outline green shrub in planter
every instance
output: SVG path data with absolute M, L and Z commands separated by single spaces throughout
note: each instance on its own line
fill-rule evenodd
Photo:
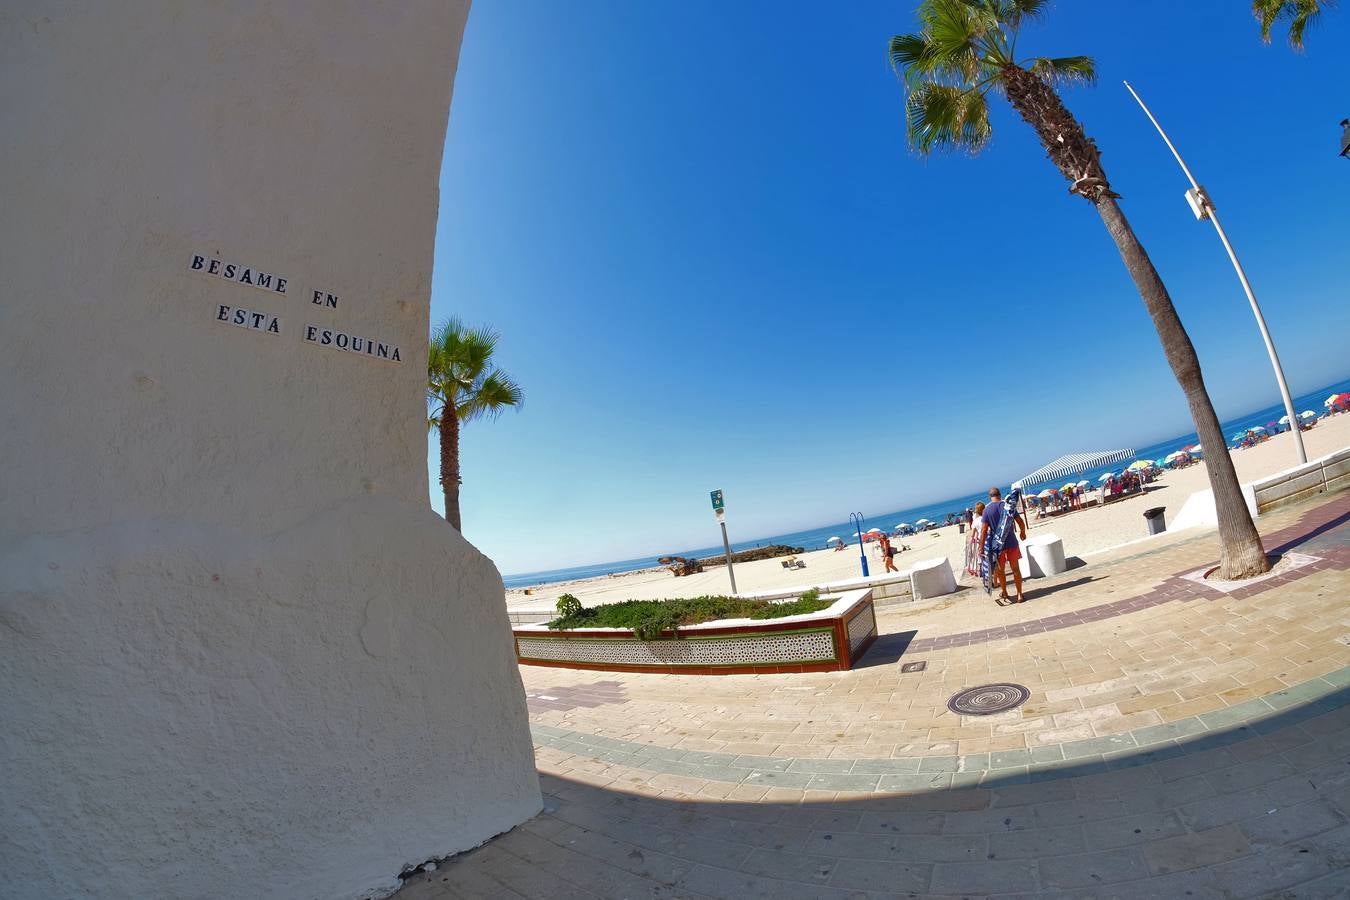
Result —
M 573 595 L 568 592 L 560 596 L 556 604 L 556 610 L 561 618 L 567 618 L 579 614 L 583 609 L 581 602 Z
M 575 606 L 569 604 L 565 612 L 563 604 L 571 595 L 564 595 L 558 602 L 559 617 L 547 624 L 551 630 L 566 630 L 578 628 L 609 628 L 631 630 L 640 640 L 658 640 L 664 631 L 676 631 L 679 627 L 722 619 L 770 619 L 815 612 L 827 608 L 831 602 L 820 599 L 819 591 L 812 589 L 794 601 L 780 603 L 723 596 L 713 596 L 660 600 L 632 600 L 586 608 L 572 598 Z

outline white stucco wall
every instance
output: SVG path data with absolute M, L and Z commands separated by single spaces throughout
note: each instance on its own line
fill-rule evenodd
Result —
M 58 4 L 20 0 L 0 9 L 0 531 L 0 897 L 357 897 L 389 892 L 403 867 L 469 848 L 533 815 L 541 806 L 523 699 L 496 568 L 428 508 L 423 387 L 438 173 L 467 0 Z M 401 349 L 401 364 L 304 342 L 305 324 L 371 337 Z M 284 295 L 190 269 L 196 254 L 259 268 L 289 281 Z M 280 334 L 236 327 L 215 318 L 221 304 L 280 317 Z M 310 303 L 314 289 L 339 296 L 336 309 Z

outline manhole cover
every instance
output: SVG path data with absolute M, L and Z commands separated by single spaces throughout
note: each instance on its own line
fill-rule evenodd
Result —
M 1022 685 L 1007 683 L 998 683 L 969 688 L 954 695 L 947 704 L 950 711 L 963 715 L 989 715 L 1013 709 L 1025 703 L 1031 692 Z

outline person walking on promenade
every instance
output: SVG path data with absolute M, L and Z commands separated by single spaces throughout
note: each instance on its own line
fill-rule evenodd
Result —
M 968 511 L 969 521 L 969 534 L 967 540 L 965 564 L 967 573 L 976 577 L 980 576 L 983 547 L 981 540 L 982 529 L 980 522 L 985 506 L 984 501 L 978 501 L 975 505 L 973 512 Z
M 884 572 L 899 572 L 893 560 L 896 551 L 892 546 L 887 536 L 884 533 L 879 536 L 878 540 L 880 544 L 885 567 Z
M 1026 537 L 1026 524 L 1018 508 L 1020 501 L 1020 490 L 1014 488 L 1007 501 L 1002 500 L 999 488 L 992 486 L 988 495 L 990 500 L 981 518 L 981 545 L 984 551 L 982 569 L 986 592 L 991 593 L 993 586 L 1000 587 L 1002 601 L 1010 601 L 1004 567 L 1006 563 L 1011 565 L 1017 597 L 1014 602 L 1021 603 L 1025 601 L 1019 564 L 1021 556 L 1018 536 L 1024 541 Z M 1013 535 L 1014 524 L 1019 535 Z

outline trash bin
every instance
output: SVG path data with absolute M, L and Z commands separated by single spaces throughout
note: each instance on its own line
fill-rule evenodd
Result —
M 966 526 L 964 522 L 960 522 L 958 525 L 958 534 L 965 534 Z
M 1162 533 L 1166 530 L 1165 517 L 1164 518 L 1165 507 L 1155 507 L 1144 511 L 1144 515 L 1149 535 L 1154 535 Z

